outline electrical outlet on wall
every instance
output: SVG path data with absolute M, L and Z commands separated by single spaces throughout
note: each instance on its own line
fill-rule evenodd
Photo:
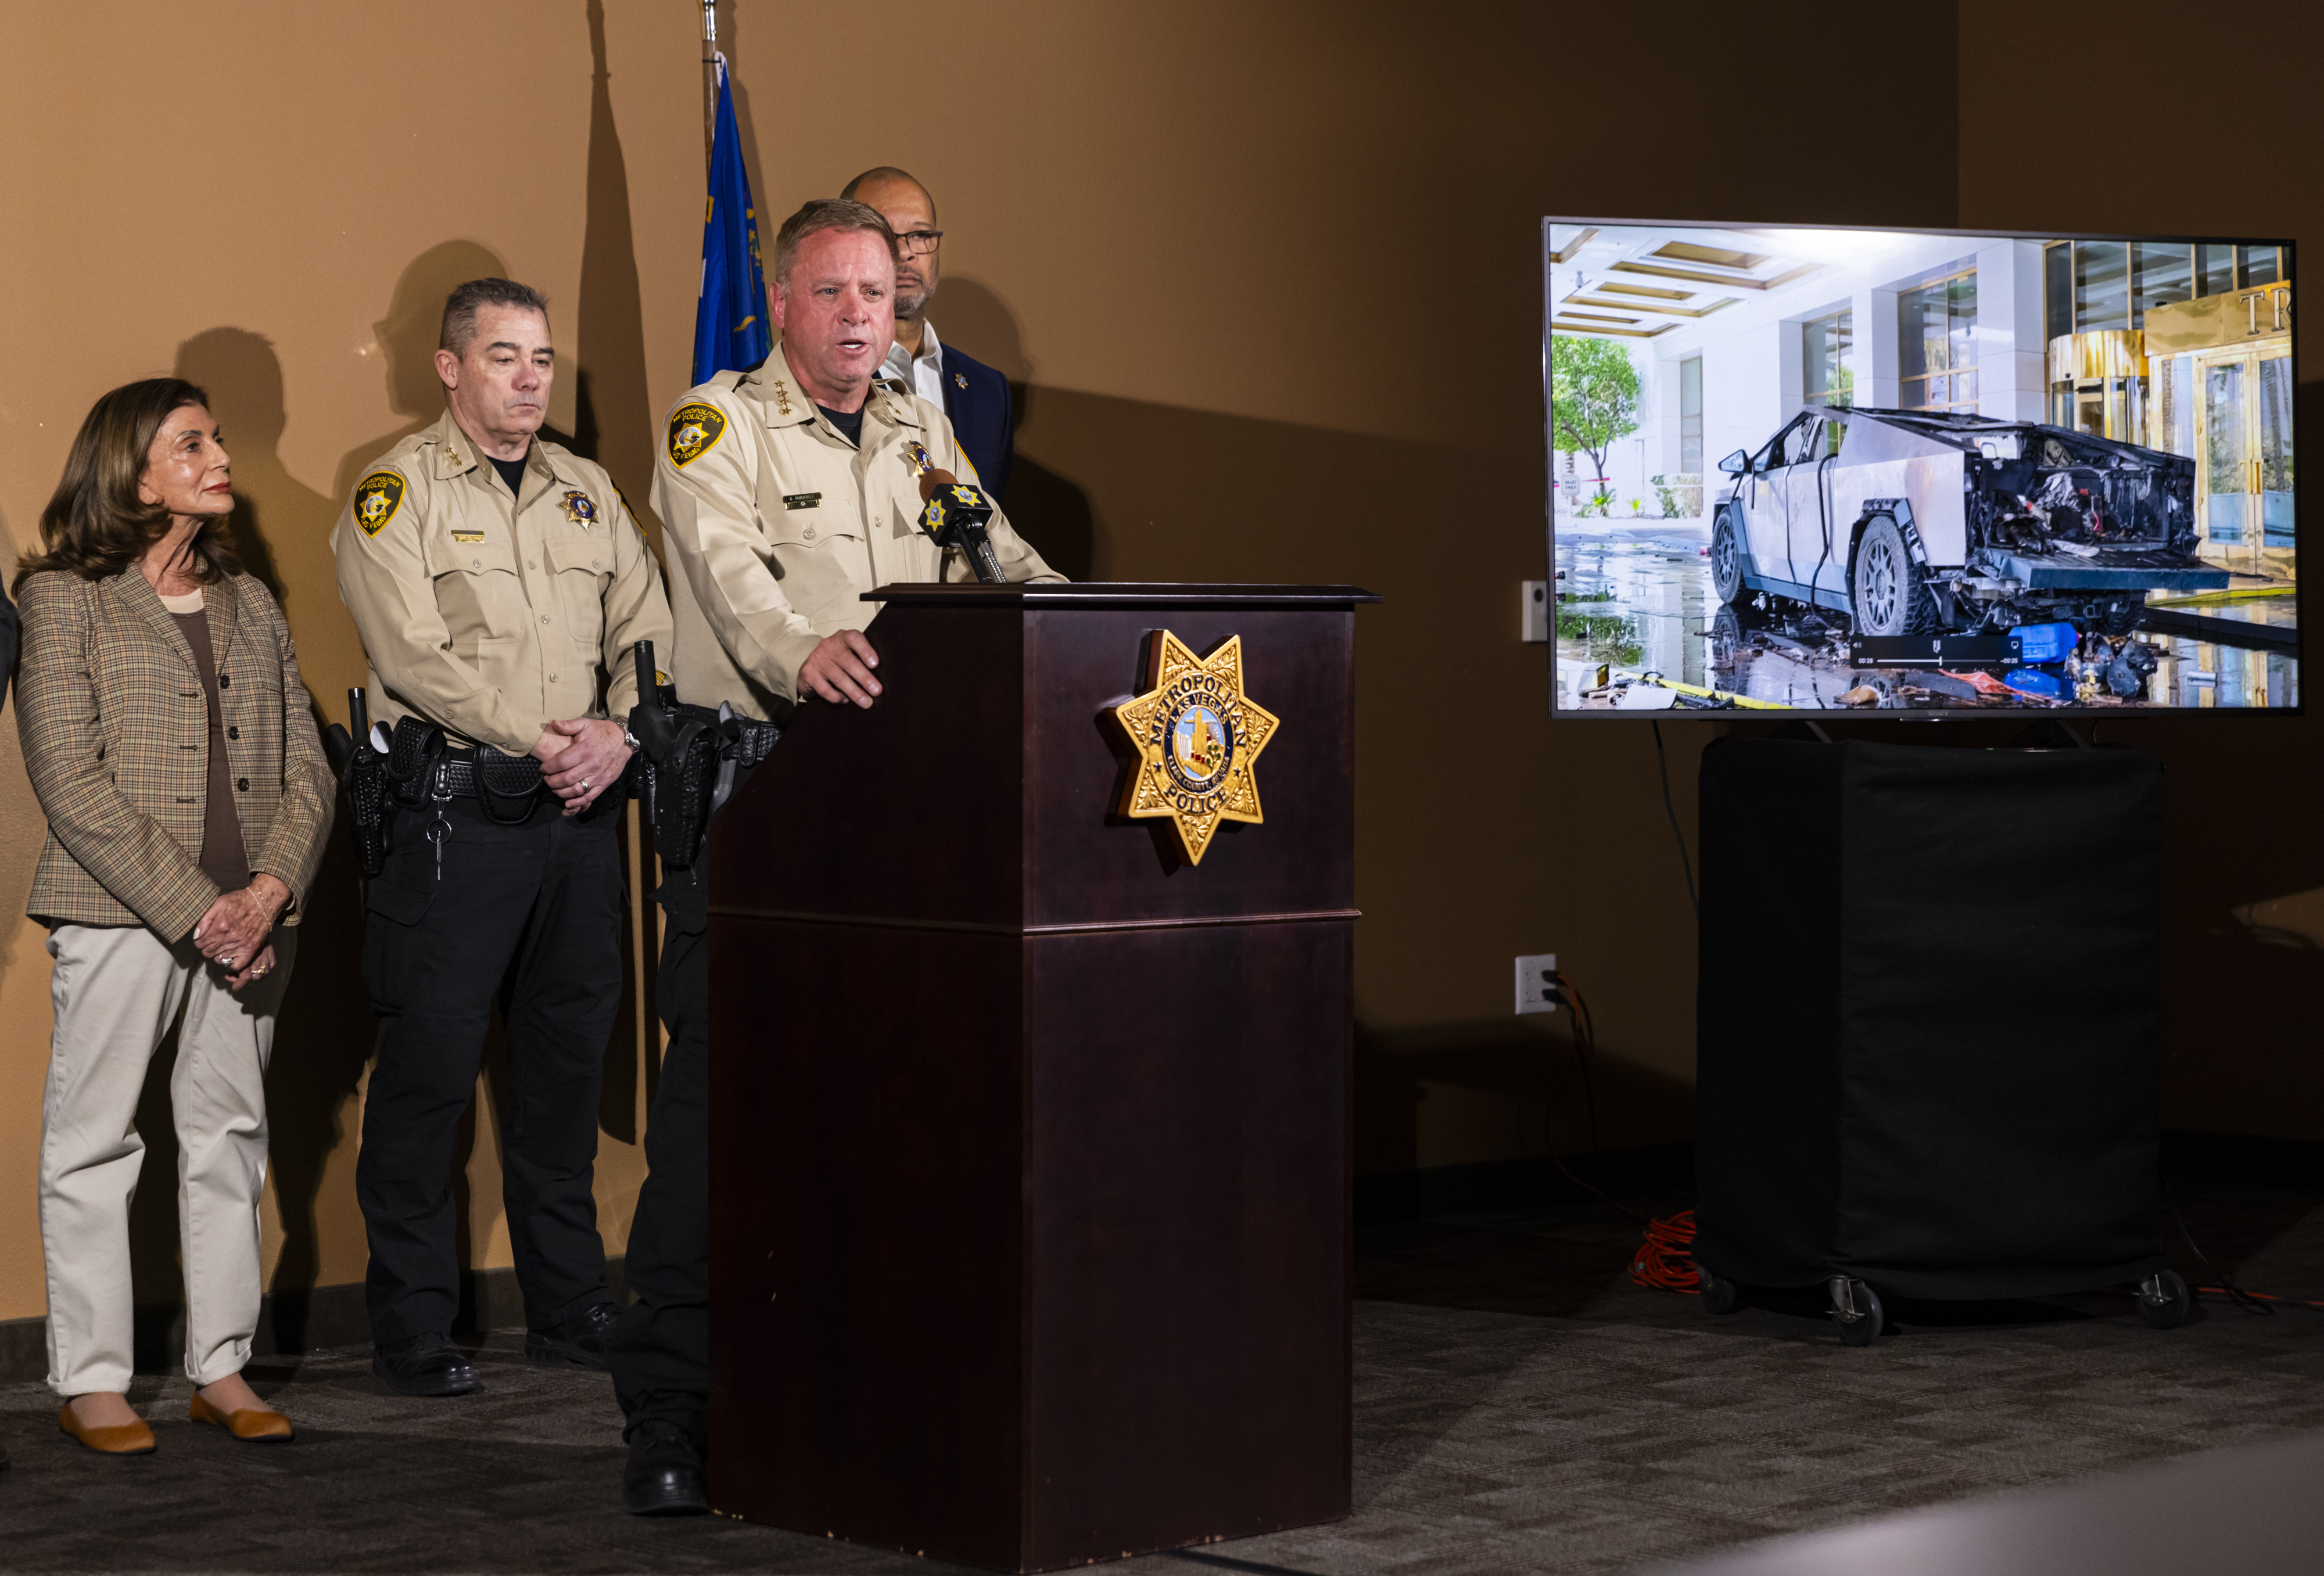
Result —
M 1556 968 L 1556 954 L 1534 954 L 1517 957 L 1515 961 L 1515 1011 L 1518 1014 L 1554 1012 L 1556 1006 L 1549 998 Z
M 1548 581 L 1534 580 L 1522 583 L 1521 641 L 1526 643 L 1546 643 L 1550 638 Z

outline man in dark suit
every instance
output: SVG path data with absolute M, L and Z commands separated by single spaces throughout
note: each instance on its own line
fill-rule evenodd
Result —
M 1003 504 L 1013 451 L 1011 405 L 1008 384 L 1002 373 L 939 340 L 926 314 L 939 282 L 942 231 L 936 228 L 935 205 L 927 189 L 905 171 L 883 165 L 857 175 L 842 191 L 842 197 L 866 204 L 884 216 L 899 240 L 894 298 L 895 343 L 881 375 L 941 406 L 986 491 Z

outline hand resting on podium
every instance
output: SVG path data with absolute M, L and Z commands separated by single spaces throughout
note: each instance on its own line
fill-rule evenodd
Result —
M 823 640 L 799 668 L 800 683 L 828 702 L 852 701 L 860 707 L 869 708 L 882 689 L 870 670 L 879 665 L 879 656 L 861 631 L 844 629 Z

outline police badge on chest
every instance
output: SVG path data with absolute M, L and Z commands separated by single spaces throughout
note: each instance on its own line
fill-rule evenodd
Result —
M 592 499 L 580 490 L 569 490 L 565 493 L 562 502 L 566 519 L 586 530 L 593 526 L 598 519 L 597 509 Z

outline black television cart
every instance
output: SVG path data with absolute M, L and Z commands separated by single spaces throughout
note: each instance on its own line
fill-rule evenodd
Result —
M 1870 1344 L 1885 1326 L 1884 1297 L 1998 1300 L 2135 1284 L 2141 1317 L 2160 1328 L 2180 1323 L 2191 1305 L 2189 1287 L 2163 1261 L 2158 1221 L 2161 761 L 2142 751 L 2076 748 L 1983 750 L 1765 738 L 1719 740 L 1703 752 L 1702 773 L 1696 1259 L 1707 1311 L 1732 1311 L 1739 1288 L 1828 1287 L 1831 1319 L 1848 1345 Z

